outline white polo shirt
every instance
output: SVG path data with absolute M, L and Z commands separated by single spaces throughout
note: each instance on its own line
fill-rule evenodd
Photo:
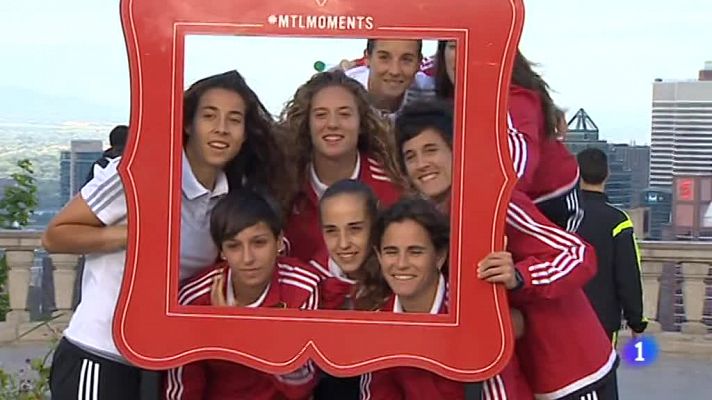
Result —
M 183 154 L 183 164 L 181 217 L 180 278 L 181 282 L 191 277 L 208 265 L 214 263 L 218 255 L 218 249 L 214 244 L 210 235 L 210 215 L 215 205 L 228 191 L 228 183 L 225 174 L 221 172 L 218 176 L 212 192 L 204 187 L 193 174 L 187 159 Z
M 114 344 L 112 333 L 112 321 L 124 272 L 125 250 L 109 253 L 87 254 L 82 279 L 82 300 L 74 314 L 64 334 L 69 341 L 91 353 L 118 361 L 126 363 Z M 180 270 L 181 280 L 186 279 L 202 268 L 213 263 L 217 256 L 217 248 L 212 242 L 209 231 L 209 215 L 218 199 L 228 191 L 227 179 L 224 174 L 220 173 L 212 192 L 202 186 L 194 176 L 187 159 L 183 153 L 182 174 Z M 80 194 L 95 215 L 107 226 L 125 224 L 127 211 L 124 191 L 117 169 L 120 158 L 116 158 L 109 163 L 106 168 L 96 171 L 94 178 L 82 188 Z

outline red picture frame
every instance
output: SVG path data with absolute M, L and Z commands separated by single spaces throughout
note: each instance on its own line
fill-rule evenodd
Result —
M 487 253 L 503 247 L 505 211 L 515 179 L 506 139 L 506 100 L 513 61 L 523 24 L 522 0 L 417 0 L 408 4 L 375 0 L 298 0 L 252 1 L 230 0 L 122 0 L 121 15 L 129 55 L 131 83 L 131 135 L 119 170 L 127 195 L 129 234 L 125 275 L 113 323 L 114 342 L 128 361 L 147 369 L 166 369 L 203 359 L 226 359 L 272 373 L 289 373 L 311 358 L 326 372 L 339 376 L 355 375 L 384 368 L 403 365 L 423 368 L 458 381 L 481 381 L 504 369 L 514 347 L 505 290 L 476 279 L 476 265 Z M 177 304 L 180 220 L 181 138 L 184 37 L 188 34 L 367 38 L 457 39 L 456 133 L 454 153 L 449 315 L 419 315 L 376 312 L 312 311 L 181 306 Z

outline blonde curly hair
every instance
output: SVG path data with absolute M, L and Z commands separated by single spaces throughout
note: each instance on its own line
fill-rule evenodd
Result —
M 327 87 L 338 86 L 345 88 L 354 96 L 357 105 L 360 122 L 357 150 L 365 153 L 382 165 L 388 176 L 395 185 L 405 188 L 405 180 L 399 171 L 396 151 L 395 140 L 389 121 L 380 114 L 371 104 L 366 89 L 357 81 L 347 76 L 340 70 L 319 72 L 298 88 L 293 97 L 286 105 L 279 118 L 279 136 L 282 142 L 282 147 L 286 153 L 288 164 L 300 189 L 308 177 L 308 166 L 312 159 L 313 146 L 310 133 L 309 118 L 313 98 L 318 92 Z

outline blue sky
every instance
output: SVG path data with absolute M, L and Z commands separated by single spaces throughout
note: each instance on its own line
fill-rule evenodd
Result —
M 624 1 L 604 0 L 575 1 L 567 0 L 529 0 L 524 36 L 520 47 L 528 57 L 540 64 L 539 69 L 555 91 L 555 99 L 572 113 L 581 107 L 585 108 L 601 128 L 603 137 L 615 141 L 649 143 L 651 82 L 656 78 L 673 79 L 694 79 L 706 60 L 712 60 L 712 0 L 628 0 Z M 125 47 L 118 14 L 118 1 L 100 0 L 73 0 L 60 2 L 49 0 L 0 1 L 0 87 L 30 90 L 39 94 L 75 99 L 84 106 L 109 107 L 128 117 L 129 81 Z M 262 52 L 251 58 L 221 57 L 215 68 L 232 65 L 243 70 L 268 105 L 276 109 L 295 88 L 275 88 L 273 76 L 290 68 L 296 82 L 307 78 L 316 59 L 338 62 L 341 58 L 359 55 L 363 46 L 361 42 L 323 42 L 298 51 L 290 44 L 276 46 L 273 52 Z M 188 48 L 189 56 L 204 63 L 206 51 L 236 46 L 216 38 L 214 43 L 202 42 Z M 50 110 L 31 110 L 42 115 Z M 250 71 L 267 71 L 260 75 Z M 233 53 L 244 56 L 247 52 Z

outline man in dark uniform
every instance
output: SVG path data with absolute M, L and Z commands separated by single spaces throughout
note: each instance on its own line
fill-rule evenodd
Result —
M 128 133 L 128 127 L 125 125 L 117 125 L 111 130 L 109 135 L 110 147 L 102 153 L 102 157 L 95 161 L 88 175 L 85 180 L 85 184 L 89 182 L 93 178 L 95 169 L 99 168 L 103 169 L 107 166 L 111 159 L 121 156 L 124 150 L 126 144 Z
M 640 268 L 640 261 L 632 222 L 626 213 L 610 204 L 604 192 L 605 183 L 608 176 L 608 162 L 606 154 L 599 149 L 588 148 L 577 155 L 580 170 L 584 215 L 583 220 L 577 232 L 595 248 L 598 260 L 598 272 L 586 286 L 585 291 L 611 341 L 615 346 L 618 331 L 621 327 L 621 315 L 625 318 L 627 326 L 631 329 L 633 337 L 639 336 L 647 326 L 647 322 L 643 316 L 642 286 Z

